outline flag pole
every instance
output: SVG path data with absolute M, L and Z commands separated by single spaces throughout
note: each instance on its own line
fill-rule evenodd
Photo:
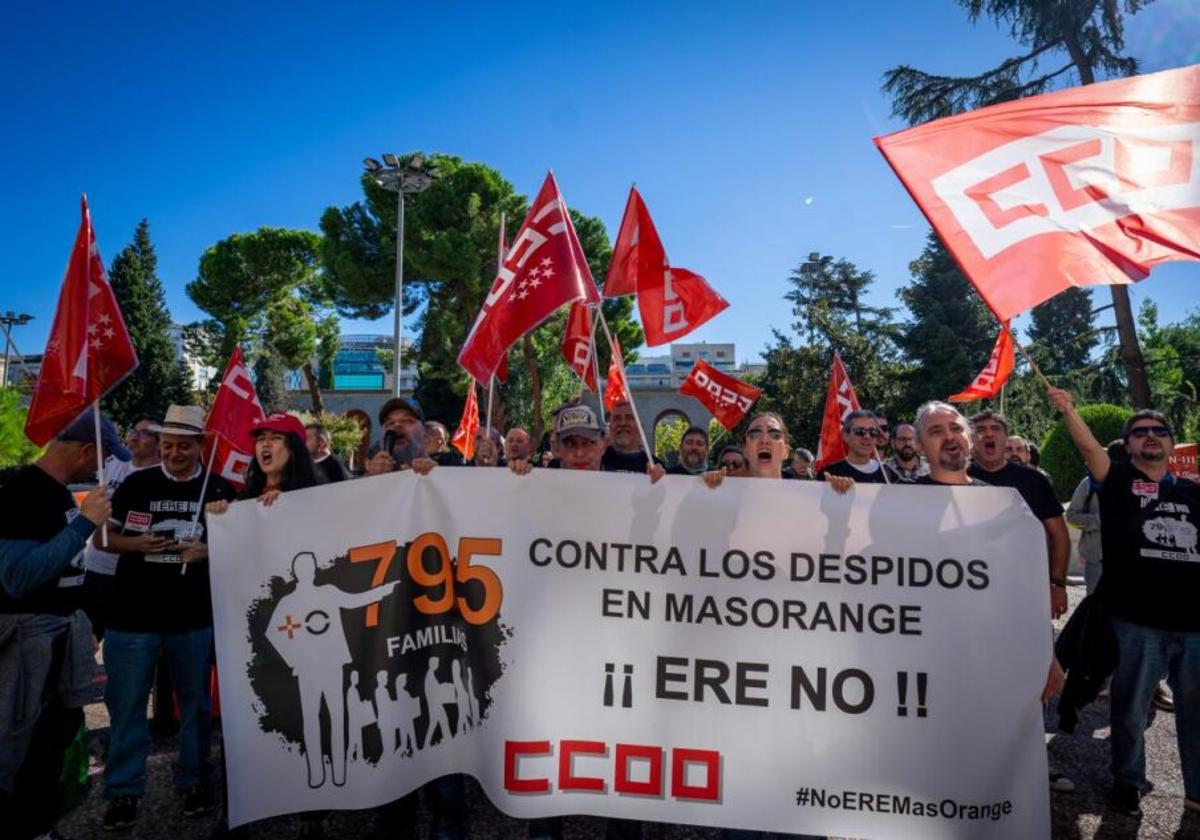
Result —
M 204 500 L 211 475 L 213 461 L 215 457 L 217 449 L 217 442 L 214 437 L 212 448 L 206 466 L 205 473 L 200 492 L 197 509 L 193 515 L 191 525 L 189 531 L 189 536 L 194 539 L 196 532 L 198 520 L 204 504 Z M 186 574 L 188 566 L 187 562 L 181 565 L 181 575 Z
M 1009 329 L 1011 339 L 1014 345 L 1021 353 L 1030 366 L 1034 373 L 1048 389 L 1054 387 L 1043 373 L 1027 351 L 1019 341 L 1016 336 L 1015 331 Z
M 650 464 L 654 464 L 654 454 L 649 445 L 631 390 L 623 359 L 619 353 L 614 353 L 616 358 L 625 386 L 630 405 L 644 450 L 647 455 Z M 602 313 L 602 309 L 598 308 L 598 319 L 603 328 L 611 348 L 615 346 L 608 324 Z M 599 381 L 596 385 L 599 389 Z
M 98 398 L 93 404 L 94 429 L 97 467 L 97 475 L 98 485 L 104 485 L 104 462 L 100 408 Z M 101 524 L 101 547 L 108 548 L 107 532 L 107 522 Z
M 600 315 L 600 304 L 596 304 L 597 314 L 592 320 L 591 329 L 589 334 L 590 352 L 591 360 L 596 383 L 598 389 L 600 379 L 599 375 L 598 356 L 598 351 L 595 339 L 597 327 Z M 579 374 L 580 378 L 580 387 L 578 397 L 581 401 L 586 388 L 586 370 L 583 374 Z

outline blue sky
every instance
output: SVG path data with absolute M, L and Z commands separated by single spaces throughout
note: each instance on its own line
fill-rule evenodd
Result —
M 872 135 L 900 129 L 878 87 L 883 71 L 902 62 L 945 74 L 977 72 L 1020 50 L 986 20 L 974 26 L 947 0 L 853 3 L 584 3 L 567 1 L 548 4 L 431 4 L 227 3 L 146 5 L 79 3 L 12 6 L 0 36 L 3 190 L 0 194 L 0 306 L 37 316 L 15 335 L 23 352 L 42 351 L 77 222 L 78 194 L 88 192 L 102 255 L 109 263 L 143 216 L 149 218 L 173 317 L 184 322 L 202 317 L 183 292 L 204 249 L 225 236 L 266 226 L 314 228 L 324 207 L 356 201 L 363 156 L 418 149 L 447 152 L 495 166 L 526 195 L 536 191 L 547 168 L 553 168 L 569 205 L 603 219 L 614 236 L 630 182 L 637 181 L 674 263 L 703 274 L 733 305 L 691 337 L 737 342 L 739 359 L 758 357 L 775 327 L 788 327 L 785 277 L 811 250 L 848 258 L 878 275 L 874 303 L 892 304 L 925 240 L 926 223 L 871 143 Z M 1149 71 L 1200 62 L 1200 8 L 1191 0 L 1161 0 L 1129 21 L 1128 46 Z M 1200 283 L 1200 264 L 1171 264 L 1134 289 L 1135 304 L 1150 295 L 1168 321 L 1190 312 Z M 345 331 L 390 331 L 390 319 L 377 326 L 347 321 Z

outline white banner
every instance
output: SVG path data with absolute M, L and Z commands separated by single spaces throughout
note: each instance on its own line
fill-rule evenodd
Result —
M 424 478 L 406 472 L 284 494 L 272 508 L 241 502 L 210 523 L 214 606 L 232 824 L 300 810 L 376 807 L 448 772 L 472 774 L 500 809 L 519 818 L 582 813 L 651 821 L 862 837 L 1049 838 L 1049 799 L 1039 695 L 1049 667 L 1047 560 L 1042 528 L 1015 492 L 1008 489 L 860 486 L 842 498 L 822 483 L 731 479 L 714 492 L 694 478 L 669 476 L 654 486 L 640 476 L 541 470 L 521 479 L 504 470 L 438 468 Z

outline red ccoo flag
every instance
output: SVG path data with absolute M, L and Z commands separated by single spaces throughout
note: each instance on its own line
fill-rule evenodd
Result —
M 698 360 L 680 389 L 681 394 L 694 397 L 702 403 L 727 430 L 732 430 L 747 414 L 761 395 L 762 390 L 739 380 L 712 367 L 702 360 Z
M 615 335 L 611 337 L 611 357 L 603 397 L 606 412 L 611 412 L 619 404 L 632 401 L 625 378 L 623 360 L 618 340 Z
M 474 456 L 476 439 L 480 426 L 479 408 L 475 380 L 471 379 L 470 385 L 460 423 L 450 443 L 461 452 L 465 460 L 471 460 Z
M 644 201 L 634 186 L 630 191 L 604 287 L 604 297 L 617 297 L 636 293 L 647 345 L 654 346 L 665 344 L 683 337 L 728 307 L 728 303 L 708 285 L 704 278 L 688 270 L 670 267 L 662 244 Z
M 561 345 L 561 351 L 569 366 L 583 381 L 586 388 L 594 392 L 597 388 L 595 369 L 592 358 L 593 347 L 592 334 L 592 317 L 590 308 L 580 300 L 571 304 L 566 324 L 566 329 Z
M 1005 321 L 986 365 L 965 390 L 947 398 L 952 402 L 967 402 L 979 399 L 996 397 L 1015 367 L 1014 347 L 1009 325 Z
M 246 367 L 240 347 L 235 345 L 207 419 L 205 428 L 206 444 L 205 457 L 211 471 L 240 488 L 244 485 L 246 469 L 253 458 L 254 446 L 251 428 L 255 422 L 265 418 L 254 384 Z
M 552 174 L 548 175 L 521 227 L 458 357 L 459 364 L 477 380 L 486 382 L 497 369 L 507 351 L 521 336 L 541 323 L 564 304 L 577 300 L 598 303 L 597 291 L 565 204 Z
M 1169 260 L 1200 260 L 1200 94 L 1200 64 L 1189 67 L 1084 86 L 997 105 L 936 121 L 874 141 L 973 284 L 1000 320 L 1006 320 L 1072 286 L 1127 283 L 1145 278 L 1152 266 Z
M 138 359 L 99 254 L 85 195 L 81 200 L 81 222 L 71 255 L 25 425 L 26 436 L 37 445 L 44 445 L 137 367 Z
M 842 424 L 846 415 L 860 407 L 847 371 L 839 354 L 835 350 L 831 371 L 816 460 L 812 467 L 814 474 L 826 466 L 845 458 L 848 453 L 842 431 Z

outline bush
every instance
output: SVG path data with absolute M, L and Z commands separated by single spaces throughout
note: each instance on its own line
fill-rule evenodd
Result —
M 1068 501 L 1086 471 L 1082 459 L 1070 438 L 1063 420 L 1059 419 L 1046 435 L 1041 445 L 1041 457 L 1040 466 L 1051 475 L 1055 491 L 1060 501 Z M 1102 445 L 1120 436 L 1124 424 L 1133 412 L 1126 408 L 1109 404 L 1096 404 L 1082 407 L 1078 410 L 1082 418 Z
M 21 396 L 15 388 L 5 387 L 0 389 L 0 467 L 24 465 L 36 459 L 41 453 L 41 448 L 32 443 L 25 435 L 24 428 L 27 410 L 22 403 Z

